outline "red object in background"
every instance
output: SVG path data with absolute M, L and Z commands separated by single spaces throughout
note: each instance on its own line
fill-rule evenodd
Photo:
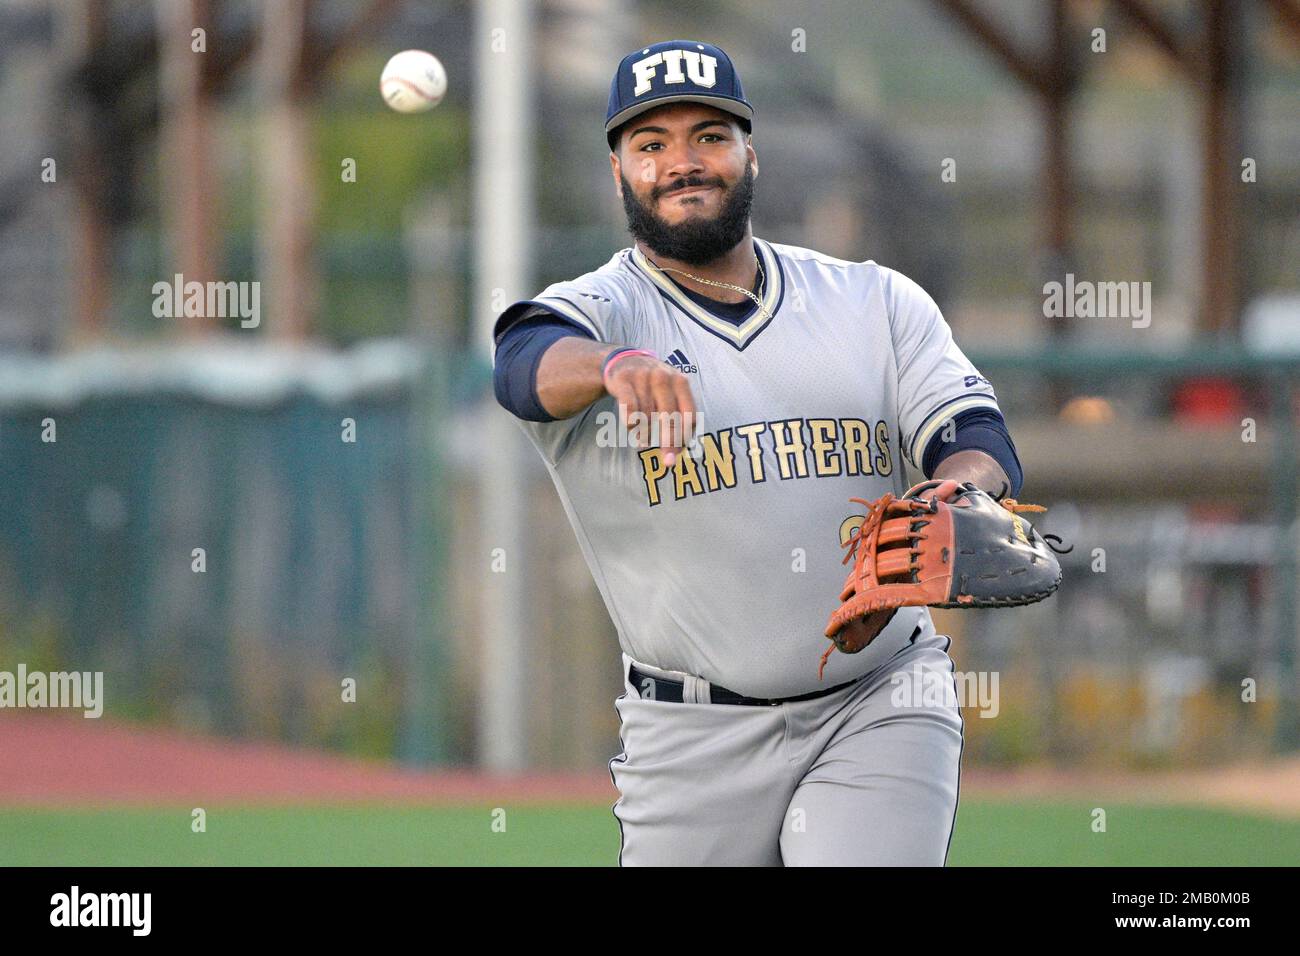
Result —
M 1246 415 L 1246 398 L 1244 389 L 1235 381 L 1218 378 L 1199 378 L 1185 380 L 1175 388 L 1171 400 L 1173 419 L 1182 424 L 1213 426 L 1239 426 Z M 1192 521 L 1211 524 L 1230 523 L 1241 519 L 1244 510 L 1239 506 L 1210 500 L 1193 502 L 1188 508 L 1188 516 Z
M 1185 380 L 1175 388 L 1171 400 L 1173 417 L 1177 422 L 1210 425 L 1239 425 L 1245 414 L 1246 405 L 1244 389 L 1234 381 L 1218 378 L 1200 378 Z

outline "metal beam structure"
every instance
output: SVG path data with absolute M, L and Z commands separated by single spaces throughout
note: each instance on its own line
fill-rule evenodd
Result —
M 938 0 L 939 6 L 953 17 L 979 42 L 999 59 L 1007 70 L 1022 84 L 1043 94 L 1048 92 L 1050 65 L 1036 57 L 1032 52 L 1021 49 L 1017 42 L 998 26 L 970 0 Z
M 1290 33 L 1298 44 L 1300 42 L 1300 6 L 1292 0 L 1264 0 L 1267 5 Z
M 1201 254 L 1203 288 L 1199 331 L 1233 339 L 1239 331 L 1243 281 L 1241 172 L 1243 95 L 1242 12 L 1239 0 L 1202 0 L 1204 23 L 1199 63 L 1203 145 L 1202 165 Z
M 1196 86 L 1201 110 L 1201 144 L 1200 277 L 1198 331 L 1215 336 L 1234 336 L 1238 331 L 1243 291 L 1241 180 L 1242 139 L 1241 126 L 1244 62 L 1243 13 L 1239 0 L 1197 0 L 1201 24 L 1194 38 L 1183 37 L 1143 0 L 1111 0 L 1120 14 L 1166 57 L 1184 79 Z M 1025 49 L 970 0 L 934 0 L 939 7 L 951 16 L 1041 103 L 1044 142 L 1042 182 L 1045 244 L 1048 252 L 1047 272 L 1066 272 L 1071 259 L 1074 194 L 1069 142 L 1071 98 L 1081 76 L 1069 26 L 1069 0 L 1051 0 L 1048 46 L 1041 55 Z M 1300 10 L 1289 0 L 1264 0 L 1288 28 L 1300 35 Z M 1054 334 L 1068 331 L 1058 320 L 1051 326 Z
M 1164 21 L 1160 15 L 1149 8 L 1143 0 L 1113 0 L 1118 10 L 1135 26 L 1140 29 L 1153 44 L 1164 53 L 1169 60 L 1190 78 L 1195 78 L 1194 60 L 1195 54 Z
M 1067 0 L 1051 0 L 1049 7 L 1049 41 L 1042 53 L 1026 50 L 971 0 L 935 0 L 940 8 L 952 17 L 1036 98 L 1042 120 L 1043 146 L 1040 161 L 1040 182 L 1043 198 L 1041 235 L 1045 253 L 1039 264 L 1043 280 L 1057 279 L 1072 270 L 1075 192 L 1074 167 L 1070 145 L 1071 107 L 1079 76 L 1078 58 L 1073 49 Z M 1062 316 L 1046 319 L 1054 337 L 1068 334 L 1072 320 Z

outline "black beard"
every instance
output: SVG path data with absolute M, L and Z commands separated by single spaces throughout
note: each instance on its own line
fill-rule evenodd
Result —
M 726 192 L 720 211 L 712 220 L 694 216 L 675 226 L 667 223 L 654 212 L 653 208 L 640 203 L 626 178 L 622 177 L 622 200 L 630 234 L 659 256 L 697 266 L 706 265 L 717 260 L 743 240 L 749 224 L 754 179 L 752 170 L 747 163 L 743 177 Z M 665 192 L 688 186 L 722 186 L 720 180 L 698 177 L 683 177 L 651 197 L 652 204 Z

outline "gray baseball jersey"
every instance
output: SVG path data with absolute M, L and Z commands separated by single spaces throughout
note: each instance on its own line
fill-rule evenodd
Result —
M 944 422 L 968 408 L 998 408 L 993 389 L 959 349 L 933 300 L 911 279 L 871 261 L 851 263 L 809 250 L 755 239 L 765 280 L 760 295 L 770 317 L 757 307 L 739 323 L 718 317 L 689 297 L 636 248 L 622 250 L 595 272 L 547 287 L 535 300 L 604 342 L 647 348 L 687 374 L 700 415 L 696 439 L 670 468 L 660 448 L 634 448 L 609 395 L 567 420 L 520 423 L 543 456 L 628 657 L 657 668 L 696 676 L 751 697 L 787 697 L 814 691 L 864 675 L 904 647 L 919 626 L 933 633 L 926 608 L 903 608 L 870 647 L 855 655 L 832 654 L 821 682 L 817 662 L 828 643 L 822 632 L 844 581 L 841 542 L 862 508 L 847 500 L 906 490 L 902 459 L 915 464 Z

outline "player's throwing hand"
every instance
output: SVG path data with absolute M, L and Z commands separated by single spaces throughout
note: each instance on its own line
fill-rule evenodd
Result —
M 647 351 L 638 349 L 616 350 L 606 358 L 602 375 L 605 389 L 620 405 L 620 416 L 638 448 L 661 447 L 665 464 L 671 467 L 694 434 L 697 413 L 688 378 Z

